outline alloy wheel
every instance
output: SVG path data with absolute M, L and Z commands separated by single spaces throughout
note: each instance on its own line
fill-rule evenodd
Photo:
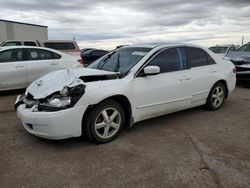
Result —
M 218 107 L 222 105 L 224 98 L 224 91 L 222 87 L 218 85 L 218 86 L 214 88 L 212 95 L 212 103 L 214 107 Z
M 121 125 L 121 115 L 119 111 L 115 108 L 111 107 L 113 108 L 106 108 L 102 111 L 100 112 L 95 121 L 95 126 L 94 124 L 95 131 L 98 136 L 103 139 L 107 139 L 111 137 L 117 133 Z

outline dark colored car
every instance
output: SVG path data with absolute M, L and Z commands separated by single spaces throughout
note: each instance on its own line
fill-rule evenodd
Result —
M 81 53 L 81 57 L 83 61 L 84 66 L 87 66 L 96 60 L 105 55 L 109 52 L 109 51 L 97 49 L 87 49 L 89 50 L 85 50 Z
M 226 56 L 228 58 L 233 62 L 236 68 L 237 75 L 237 79 L 240 80 L 250 80 L 250 42 L 247 43 L 239 48 L 238 50 L 233 52 L 229 52 Z

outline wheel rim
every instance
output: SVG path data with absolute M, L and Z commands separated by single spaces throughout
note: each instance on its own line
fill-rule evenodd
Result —
M 121 115 L 119 111 L 117 109 L 113 108 L 105 108 L 104 110 L 100 112 L 95 121 L 95 131 L 98 136 L 103 139 L 107 139 L 115 135 L 118 131 L 121 125 Z
M 212 103 L 214 107 L 218 107 L 222 105 L 224 98 L 224 91 L 222 87 L 221 86 L 217 86 L 213 91 L 212 96 Z

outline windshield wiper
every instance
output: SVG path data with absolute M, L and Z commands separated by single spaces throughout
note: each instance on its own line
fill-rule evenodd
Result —
M 111 52 L 111 53 L 106 56 L 108 57 L 106 57 L 101 61 L 100 62 L 97 67 L 97 69 L 102 69 L 102 67 L 106 64 L 107 60 L 111 58 L 111 56 L 117 51 L 115 51 Z M 102 65 L 102 63 L 103 63 L 103 64 Z

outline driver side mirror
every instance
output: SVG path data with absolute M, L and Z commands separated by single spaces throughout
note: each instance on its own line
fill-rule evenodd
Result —
M 144 74 L 143 75 L 145 76 L 156 75 L 160 73 L 160 67 L 158 66 L 146 66 L 143 70 Z

